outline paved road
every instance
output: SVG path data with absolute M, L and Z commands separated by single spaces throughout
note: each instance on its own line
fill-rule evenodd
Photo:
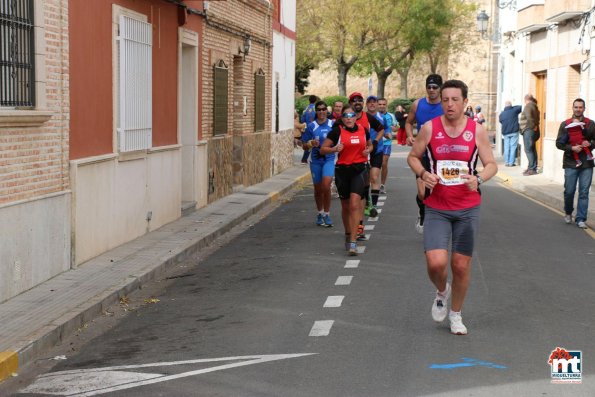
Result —
M 404 148 L 391 157 L 388 191 L 378 221 L 367 220 L 369 237 L 363 254 L 354 258 L 344 254 L 338 199 L 333 201 L 334 228 L 316 228 L 311 187 L 299 191 L 292 199 L 271 210 L 260 222 L 236 230 L 220 248 L 177 269 L 174 278 L 155 283 L 113 310 L 114 314 L 98 321 L 74 340 L 59 347 L 49 357 L 66 354 L 66 360 L 46 360 L 31 368 L 29 373 L 3 384 L 6 393 L 17 396 L 67 395 L 146 396 L 472 396 L 595 396 L 595 346 L 592 335 L 595 324 L 595 244 L 589 233 L 563 223 L 560 215 L 491 181 L 485 185 L 480 240 L 476 247 L 471 288 L 462 314 L 470 333 L 466 336 L 451 336 L 446 323 L 436 325 L 429 314 L 434 292 L 426 276 L 421 237 L 414 232 L 416 213 L 413 176 L 406 168 Z M 582 385 L 550 385 L 549 353 L 557 347 L 582 351 L 584 362 Z M 35 374 L 41 376 L 26 389 Z

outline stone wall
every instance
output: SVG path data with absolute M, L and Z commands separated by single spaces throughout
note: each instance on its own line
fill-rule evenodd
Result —
M 271 139 L 271 174 L 274 175 L 284 171 L 293 165 L 293 129 L 285 130 L 272 134 Z

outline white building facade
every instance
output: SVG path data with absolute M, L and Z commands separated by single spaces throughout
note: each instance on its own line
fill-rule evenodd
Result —
M 295 80 L 296 0 L 274 0 L 273 5 L 274 9 L 273 16 L 273 50 L 272 107 L 271 162 L 271 174 L 276 174 L 293 165 L 293 123 Z

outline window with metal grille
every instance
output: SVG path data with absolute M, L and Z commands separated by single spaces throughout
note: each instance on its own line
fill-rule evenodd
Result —
M 280 125 L 279 114 L 279 81 L 276 81 L 275 86 L 275 132 L 279 132 Z
M 254 125 L 255 131 L 260 131 L 264 130 L 265 126 L 265 77 L 264 72 L 261 68 L 255 73 L 254 88 L 255 86 L 254 97 Z
M 214 135 L 226 134 L 228 129 L 228 78 L 229 68 L 222 59 L 214 67 L 214 96 L 213 119 L 213 131 Z
M 34 45 L 34 0 L 0 0 L 0 107 L 33 107 L 35 103 L 35 69 L 34 60 L 35 56 Z
M 148 149 L 152 147 L 152 29 L 151 24 L 122 15 L 119 18 L 118 51 L 118 117 L 117 126 L 119 151 L 124 152 Z

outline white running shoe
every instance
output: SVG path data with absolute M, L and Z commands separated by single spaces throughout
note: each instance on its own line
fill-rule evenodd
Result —
M 579 221 L 577 224 L 578 227 L 582 229 L 586 229 L 588 228 L 585 222 L 583 221 Z
M 416 220 L 415 228 L 418 234 L 422 234 L 423 236 L 423 231 L 424 227 L 421 223 L 421 217 L 418 217 L 417 222 Z
M 567 214 L 567 215 L 564 216 L 564 220 L 566 224 L 570 224 L 572 221 L 572 216 Z
M 451 313 L 449 316 L 450 325 L 451 333 L 457 335 L 466 335 L 468 331 L 462 321 L 462 317 L 460 313 Z
M 447 305 L 451 292 L 451 288 L 449 283 L 447 283 L 445 294 L 444 296 L 437 291 L 432 307 L 431 312 L 433 320 L 437 322 L 442 322 L 446 317 L 448 313 Z

